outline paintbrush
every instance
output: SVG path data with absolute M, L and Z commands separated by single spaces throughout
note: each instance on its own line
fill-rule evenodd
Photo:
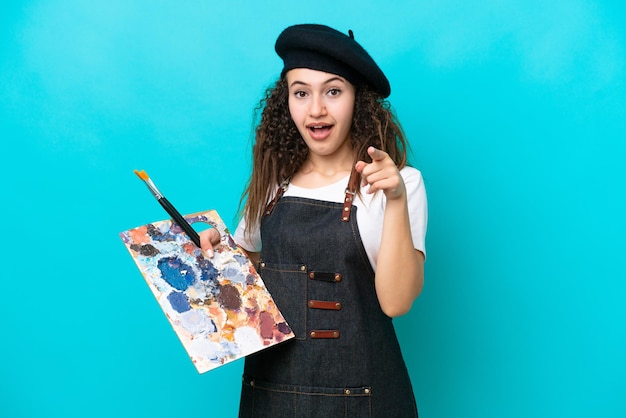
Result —
M 185 219 L 165 197 L 161 193 L 144 170 L 140 171 L 134 169 L 134 173 L 142 180 L 143 180 L 150 191 L 157 200 L 172 218 L 175 223 L 184 231 L 198 248 L 201 248 L 199 235 Z

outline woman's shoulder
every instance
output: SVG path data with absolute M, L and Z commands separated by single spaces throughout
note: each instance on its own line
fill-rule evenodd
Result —
M 420 170 L 414 167 L 410 166 L 405 166 L 399 171 L 406 184 L 408 182 L 415 183 L 420 186 L 423 182 L 422 174 Z
M 403 176 L 407 175 L 408 176 L 417 176 L 421 177 L 421 171 L 413 166 L 405 165 L 404 167 L 400 169 L 400 171 L 403 175 Z

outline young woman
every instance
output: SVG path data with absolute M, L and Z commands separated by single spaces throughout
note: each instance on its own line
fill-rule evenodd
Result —
M 422 289 L 426 219 L 426 195 L 419 170 L 406 166 L 406 140 L 385 99 L 390 93 L 389 81 L 367 52 L 350 36 L 323 25 L 295 25 L 284 30 L 277 39 L 276 51 L 285 63 L 280 78 L 264 99 L 253 151 L 253 169 L 245 196 L 244 216 L 235 233 L 235 239 L 251 258 L 297 338 L 245 358 L 240 417 L 409 417 L 418 415 L 411 384 L 390 317 L 405 314 Z M 201 234 L 203 248 L 210 252 L 218 237 L 210 229 Z

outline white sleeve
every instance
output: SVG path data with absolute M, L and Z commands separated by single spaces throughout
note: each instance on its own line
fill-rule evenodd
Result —
M 234 233 L 233 238 L 237 244 L 249 252 L 261 252 L 261 241 L 260 230 L 261 229 L 257 228 L 253 231 L 246 237 L 245 230 L 246 232 L 246 225 L 245 218 L 242 218 L 239 223 Z
M 377 262 L 382 238 L 382 231 L 386 200 L 384 193 L 380 191 L 371 195 L 366 193 L 366 185 L 360 198 L 355 200 L 355 204 L 358 208 L 357 213 L 357 221 L 362 241 L 370 262 L 375 271 Z M 425 238 L 427 222 L 427 207 L 425 187 L 420 173 L 417 169 L 410 167 L 404 167 L 400 172 L 404 181 L 407 195 L 407 204 L 409 215 L 409 221 L 414 248 L 426 254 L 425 249 Z
M 427 227 L 427 220 L 428 216 L 426 192 L 422 176 L 419 170 L 410 167 L 406 167 L 401 170 L 404 180 L 407 193 L 407 202 L 409 213 L 409 217 L 414 248 L 426 254 L 425 245 L 425 239 Z

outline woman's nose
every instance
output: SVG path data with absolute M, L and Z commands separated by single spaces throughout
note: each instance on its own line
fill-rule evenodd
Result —
M 314 95 L 312 98 L 309 110 L 309 112 L 312 117 L 316 117 L 323 116 L 326 112 L 325 101 L 324 103 L 323 97 L 317 96 L 319 95 Z

